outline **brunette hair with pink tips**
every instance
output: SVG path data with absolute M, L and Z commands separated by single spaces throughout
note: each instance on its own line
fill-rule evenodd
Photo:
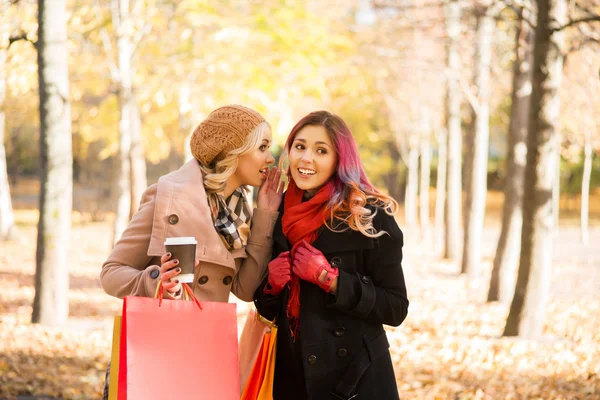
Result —
M 369 237 L 379 237 L 385 232 L 376 232 L 372 223 L 374 215 L 365 205 L 371 205 L 383 209 L 387 214 L 391 215 L 395 213 L 398 207 L 397 202 L 391 197 L 379 192 L 370 182 L 367 177 L 360 159 L 357 145 L 349 128 L 342 118 L 327 111 L 314 111 L 302 118 L 292 129 L 284 147 L 285 153 L 280 162 L 280 169 L 287 157 L 297 133 L 307 126 L 323 126 L 333 144 L 336 152 L 337 162 L 336 169 L 330 180 L 333 184 L 334 192 L 327 208 L 330 212 L 329 218 L 324 222 L 329 229 L 336 231 L 347 230 L 346 225 L 351 229 L 360 232 Z M 288 166 L 287 173 L 291 176 Z

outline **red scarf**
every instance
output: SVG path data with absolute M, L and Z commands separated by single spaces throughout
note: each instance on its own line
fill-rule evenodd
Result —
M 291 178 L 286 193 L 284 200 L 284 210 L 282 218 L 282 228 L 285 236 L 292 246 L 291 254 L 292 258 L 296 245 L 300 243 L 303 239 L 312 244 L 318 236 L 318 230 L 324 223 L 326 216 L 326 207 L 332 196 L 333 192 L 333 184 L 330 182 L 321 187 L 315 195 L 307 201 L 302 201 L 304 191 L 298 188 Z M 296 275 L 292 275 L 292 279 L 290 285 L 290 294 L 287 306 L 287 315 L 290 322 L 290 331 L 293 339 L 295 340 L 299 324 L 300 306 L 300 284 L 299 279 Z

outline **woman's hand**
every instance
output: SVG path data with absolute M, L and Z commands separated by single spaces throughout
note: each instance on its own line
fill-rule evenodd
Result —
M 259 189 L 257 199 L 257 208 L 268 211 L 278 211 L 280 204 L 281 204 L 284 187 L 284 181 L 280 182 L 281 172 L 276 166 L 268 169 L 267 177 Z
M 165 253 L 161 258 L 160 278 L 164 289 L 165 290 L 174 297 L 180 292 L 182 288 L 182 284 L 175 277 L 180 274 L 181 268 L 177 267 L 180 261 L 176 259 L 170 260 L 171 256 L 171 253 Z
M 325 257 L 322 252 L 303 240 L 296 246 L 293 260 L 292 261 L 292 272 L 300 278 L 306 281 L 313 283 L 317 285 L 327 292 L 335 292 L 337 285 L 337 281 L 339 274 L 338 269 L 331 266 Z
M 278 295 L 291 280 L 291 261 L 290 252 L 288 251 L 282 253 L 268 264 L 268 282 L 263 291 L 266 293 L 274 295 Z
M 160 278 L 162 283 L 162 287 L 173 297 L 177 297 L 181 294 L 182 284 L 177 280 L 176 276 L 180 274 L 181 270 L 178 266 L 179 260 L 176 259 L 170 260 L 171 256 L 171 253 L 165 253 L 161 258 Z M 197 267 L 199 263 L 199 260 L 195 260 L 195 267 Z

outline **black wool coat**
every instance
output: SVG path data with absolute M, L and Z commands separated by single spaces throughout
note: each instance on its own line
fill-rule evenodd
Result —
M 356 231 L 336 232 L 322 227 L 318 237 L 312 245 L 323 253 L 331 265 L 339 269 L 337 293 L 329 294 L 314 284 L 300 280 L 300 312 L 298 336 L 294 342 L 291 337 L 286 312 L 289 291 L 287 287 L 278 295 L 274 296 L 263 292 L 267 277 L 255 293 L 255 304 L 259 313 L 269 319 L 275 319 L 279 327 L 277 342 L 275 374 L 273 395 L 275 400 L 322 400 L 335 399 L 394 400 L 399 398 L 387 338 L 382 324 L 398 326 L 405 320 L 409 303 L 401 264 L 402 258 L 403 235 L 394 219 L 381 209 L 370 208 L 376 212 L 373 222 L 374 229 L 388 233 L 376 238 L 370 238 Z M 273 232 L 274 245 L 273 258 L 292 248 L 282 232 L 281 217 L 284 211 L 282 207 Z

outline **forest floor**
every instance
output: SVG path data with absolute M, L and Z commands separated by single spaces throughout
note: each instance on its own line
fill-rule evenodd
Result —
M 404 268 L 410 300 L 409 315 L 399 328 L 387 328 L 401 399 L 600 399 L 600 224 L 594 219 L 590 233 L 590 246 L 580 244 L 578 230 L 573 221 L 566 221 L 554 237 L 551 288 L 543 337 L 535 341 L 501 337 L 509 305 L 485 302 L 489 273 L 499 231 L 499 222 L 487 224 L 483 239 L 483 259 L 480 276 L 471 281 L 458 274 L 459 264 L 441 260 L 433 254 L 431 244 L 406 231 Z M 15 240 L 0 243 L 0 399 L 99 399 L 101 395 L 106 365 L 110 356 L 113 316 L 119 314 L 122 301 L 104 294 L 98 279 L 100 268 L 110 249 L 110 225 L 108 221 L 90 222 L 74 216 L 70 254 L 69 322 L 64 326 L 52 328 L 30 324 L 34 289 L 37 210 L 16 209 L 18 228 Z M 250 304 L 237 301 L 240 330 Z

